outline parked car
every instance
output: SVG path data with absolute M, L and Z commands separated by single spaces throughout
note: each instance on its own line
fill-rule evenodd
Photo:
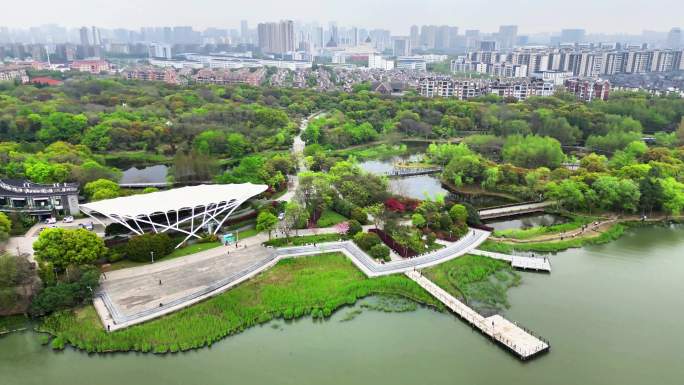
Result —
M 94 229 L 94 225 L 93 222 L 89 222 L 91 223 L 86 223 L 84 227 L 85 227 L 86 230 L 91 231 Z
M 57 223 L 57 219 L 53 217 L 52 217 L 45 219 L 45 224 L 51 225 L 49 224 L 55 224 Z
M 65 216 L 62 221 L 65 223 L 72 223 L 74 221 L 74 217 L 72 216 Z
M 278 220 L 283 220 L 285 216 L 285 214 L 286 213 L 282 212 L 278 214 Z

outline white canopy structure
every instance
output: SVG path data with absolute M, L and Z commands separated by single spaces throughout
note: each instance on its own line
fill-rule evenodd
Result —
M 150 225 L 155 233 L 161 233 L 169 231 L 177 231 L 188 235 L 183 242 L 192 237 L 201 238 L 197 233 L 205 227 L 215 225 L 214 235 L 233 212 L 237 208 L 249 199 L 265 191 L 269 186 L 249 183 L 237 184 L 203 185 L 183 187 L 169 190 L 117 198 L 93 202 L 79 205 L 82 211 L 100 222 L 95 213 L 102 215 L 140 235 L 144 233 L 141 226 Z M 181 211 L 190 211 L 190 216 L 179 216 Z M 152 216 L 158 217 L 163 215 L 162 221 L 153 221 Z

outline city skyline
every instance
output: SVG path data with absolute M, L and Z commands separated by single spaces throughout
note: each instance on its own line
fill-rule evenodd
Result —
M 120 28 L 137 29 L 148 26 L 175 25 L 188 25 L 201 30 L 214 27 L 240 29 L 240 20 L 247 20 L 252 29 L 260 22 L 288 19 L 303 23 L 316 22 L 324 25 L 333 20 L 341 25 L 389 29 L 394 34 L 408 35 L 411 25 L 436 24 L 455 25 L 462 29 L 479 29 L 485 32 L 494 32 L 502 25 L 518 25 L 520 34 L 552 33 L 568 28 L 583 28 L 590 34 L 639 34 L 645 31 L 665 32 L 681 23 L 680 12 L 671 12 L 683 6 L 677 0 L 640 1 L 628 8 L 616 0 L 605 1 L 597 4 L 588 0 L 573 1 L 573 9 L 591 10 L 591 12 L 567 12 L 566 3 L 531 0 L 524 4 L 493 0 L 477 3 L 461 1 L 427 0 L 418 4 L 414 1 L 402 0 L 392 2 L 381 0 L 370 1 L 350 0 L 343 3 L 328 1 L 319 2 L 303 1 L 285 5 L 274 0 L 254 0 L 246 7 L 237 7 L 231 2 L 218 4 L 209 0 L 193 1 L 193 7 L 181 7 L 180 2 L 153 0 L 142 3 L 125 0 L 114 3 L 102 1 L 72 1 L 67 4 L 38 0 L 33 2 L 31 12 L 22 12 L 23 4 L 11 3 L 5 6 L 3 14 L 12 18 L 0 18 L 0 26 L 19 29 L 48 24 L 59 24 L 73 29 L 87 24 L 107 28 Z M 640 12 L 630 12 L 638 7 Z M 559 23 L 561 13 L 563 21 Z

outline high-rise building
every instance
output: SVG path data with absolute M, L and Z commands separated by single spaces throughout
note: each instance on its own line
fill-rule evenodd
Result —
M 480 44 L 480 31 L 478 30 L 466 30 L 465 33 L 465 46 L 467 50 L 471 50 L 478 49 Z
M 350 45 L 354 46 L 358 46 L 359 44 L 359 37 L 358 28 L 356 27 L 352 27 L 350 33 Z
M 273 53 L 282 54 L 288 52 L 294 51 L 295 44 L 294 25 L 293 20 L 282 20 L 284 21 L 276 22 L 262 23 L 258 24 L 258 34 L 259 46 L 262 51 L 268 53 Z
M 0 43 L 5 43 L 10 41 L 10 36 L 9 29 L 10 28 L 2 26 L 4 27 L 0 27 Z
M 577 43 L 584 42 L 585 40 L 586 33 L 584 29 L 561 29 L 560 43 Z
M 495 51 L 497 50 L 497 42 L 492 40 L 484 40 L 479 42 L 480 50 L 488 52 Z
M 498 40 L 500 45 L 500 49 L 506 50 L 514 47 L 516 41 L 518 29 L 518 25 L 503 25 L 499 27 Z
M 99 28 L 93 26 L 91 27 L 92 33 L 92 44 L 97 46 L 102 44 L 100 32 Z
M 241 20 L 240 23 L 240 37 L 243 42 L 248 42 L 249 38 L 249 32 L 248 21 L 246 20 Z
M 420 36 L 419 27 L 416 25 L 412 25 L 410 28 L 410 37 L 411 41 L 410 42 L 412 47 L 418 47 L 420 43 Z
M 89 32 L 88 28 L 84 26 L 80 28 L 79 32 L 81 45 L 85 46 L 89 46 L 90 44 L 89 36 Z
M 449 26 L 444 25 L 436 27 L 435 41 L 434 48 L 440 50 L 444 50 L 449 48 L 450 42 L 449 43 L 450 33 Z
M 392 46 L 393 50 L 393 56 L 411 56 L 411 38 L 406 36 L 394 36 L 392 38 L 393 42 Z
M 676 27 L 673 27 L 669 32 L 667 38 L 667 47 L 670 48 L 675 49 L 679 49 L 682 45 L 682 33 L 680 28 Z
M 434 49 L 436 45 L 437 36 L 437 26 L 431 25 L 424 25 L 421 27 L 420 40 L 420 44 L 421 48 L 426 49 Z

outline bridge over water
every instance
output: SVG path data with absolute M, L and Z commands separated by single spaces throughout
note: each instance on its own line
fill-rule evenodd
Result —
M 485 220 L 489 219 L 536 212 L 543 212 L 548 207 L 555 205 L 556 201 L 544 201 L 542 202 L 528 202 L 485 208 L 478 211 L 481 219 Z

